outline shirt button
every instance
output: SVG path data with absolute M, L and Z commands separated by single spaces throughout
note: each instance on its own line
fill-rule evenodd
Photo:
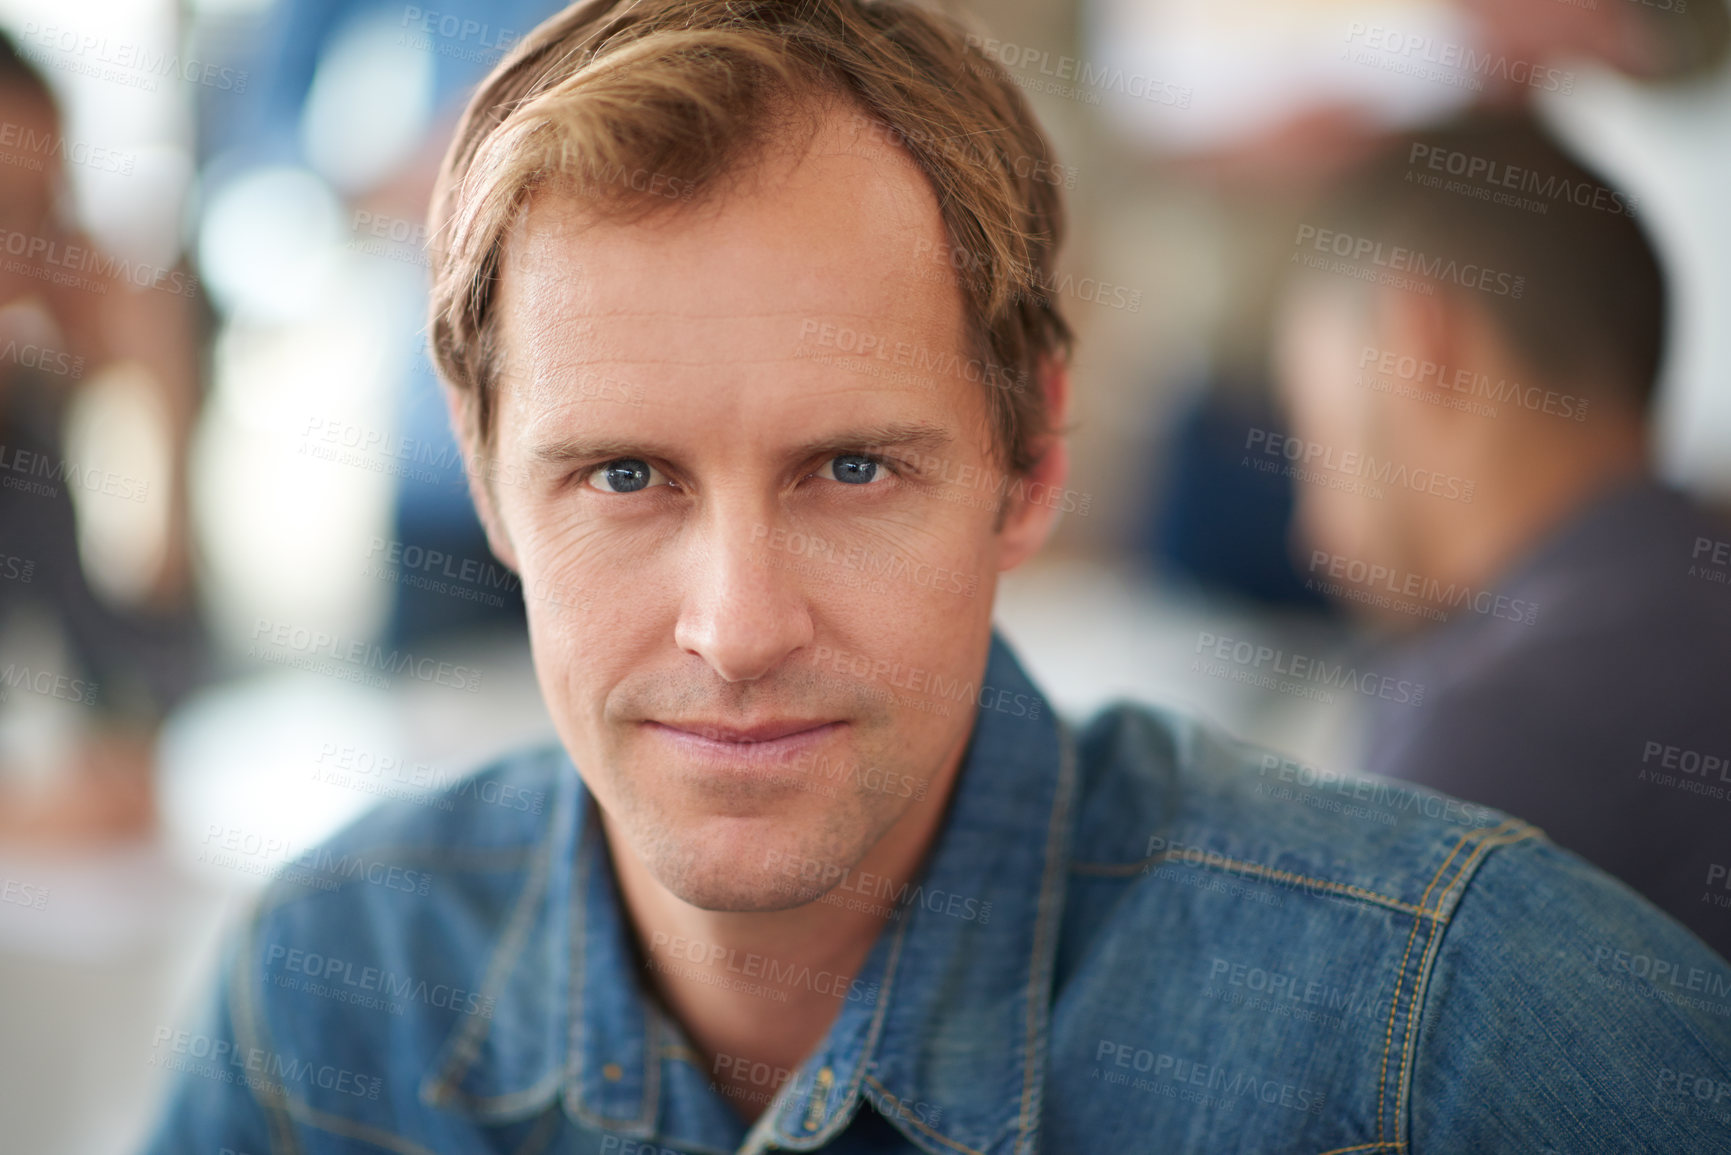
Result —
M 602 1069 L 603 1078 L 610 1082 L 616 1082 L 622 1078 L 623 1072 L 622 1068 L 616 1063 L 608 1062 Z
M 825 1114 L 827 1095 L 834 1082 L 834 1074 L 832 1068 L 825 1066 L 817 1073 L 813 1093 L 809 1102 L 808 1113 L 803 1125 L 807 1131 L 815 1131 L 819 1129 Z

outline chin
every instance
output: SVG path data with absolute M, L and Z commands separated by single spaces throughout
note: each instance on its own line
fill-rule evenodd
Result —
M 827 824 L 821 817 L 807 814 L 742 819 L 708 817 L 692 822 L 664 827 L 664 836 L 646 839 L 636 847 L 647 869 L 666 890 L 692 906 L 711 911 L 762 912 L 792 909 L 814 902 L 833 889 L 868 850 L 873 840 L 862 831 L 833 828 L 821 834 Z
M 741 847 L 738 851 L 691 851 L 662 854 L 646 860 L 651 873 L 669 893 L 695 908 L 721 912 L 765 912 L 792 909 L 816 900 L 830 888 L 828 884 L 808 881 L 782 873 L 770 865 L 763 865 L 766 854 L 754 848 Z
M 824 891 L 822 887 L 776 876 L 756 879 L 743 879 L 723 872 L 703 876 L 661 880 L 670 892 L 690 906 L 711 912 L 763 913 L 795 909 L 818 899 Z

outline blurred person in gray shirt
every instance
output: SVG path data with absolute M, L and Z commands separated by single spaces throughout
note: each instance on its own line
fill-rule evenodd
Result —
M 1426 687 L 1418 704 L 1366 699 L 1362 767 L 1517 813 L 1662 907 L 1725 956 L 1731 949 L 1731 528 L 1653 476 L 1647 415 L 1663 352 L 1670 290 L 1634 199 L 1582 165 L 1522 114 L 1481 112 L 1450 125 L 1395 140 L 1326 198 L 1295 232 L 1279 327 L 1276 372 L 1292 431 L 1250 431 L 1244 453 L 1257 468 L 1285 471 L 1296 480 L 1296 557 L 1307 583 L 1391 633 L 1386 672 Z

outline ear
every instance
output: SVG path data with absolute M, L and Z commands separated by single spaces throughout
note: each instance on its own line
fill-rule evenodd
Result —
M 1439 374 L 1458 367 L 1458 319 L 1453 301 L 1444 294 L 1426 295 L 1390 287 L 1376 289 L 1373 316 L 1378 346 L 1398 358 L 1411 357 L 1418 363 L 1410 384 L 1425 390 L 1436 389 L 1441 384 Z
M 1061 432 L 1067 420 L 1070 384 L 1068 366 L 1056 356 L 1042 359 L 1036 376 L 1046 401 L 1049 433 L 1043 439 L 1037 460 L 1026 476 L 1006 487 L 1006 506 L 999 534 L 999 568 L 1005 572 L 1017 566 L 1038 551 L 1055 528 L 1060 512 L 1079 510 L 1085 514 L 1089 499 L 1072 494 L 1065 486 L 1068 479 L 1068 451 Z
M 1377 322 L 1381 348 L 1418 360 L 1410 377 L 1402 370 L 1403 383 L 1434 397 L 1456 396 L 1463 383 L 1480 375 L 1526 375 L 1508 347 L 1493 313 L 1488 307 L 1459 293 L 1439 292 L 1431 297 L 1385 287 L 1379 291 Z M 1466 410 L 1447 404 L 1410 407 L 1424 410 L 1431 428 L 1472 422 L 1476 419 Z
M 443 390 L 453 429 L 460 446 L 469 493 L 491 549 L 500 562 L 513 572 L 520 573 L 514 548 L 500 515 L 493 475 L 497 469 L 479 435 L 473 395 L 444 384 Z

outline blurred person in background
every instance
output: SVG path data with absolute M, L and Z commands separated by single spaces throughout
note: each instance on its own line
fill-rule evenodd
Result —
M 1731 957 L 1731 914 L 1711 894 L 1724 886 L 1731 807 L 1731 712 L 1725 695 L 1731 647 L 1731 528 L 1653 477 L 1648 415 L 1667 327 L 1668 285 L 1632 197 L 1574 159 L 1525 115 L 1482 114 L 1394 141 L 1298 228 L 1280 326 L 1278 374 L 1293 433 L 1272 456 L 1304 473 L 1298 482 L 1297 562 L 1308 584 L 1402 636 L 1390 657 L 1400 676 L 1427 687 L 1422 708 L 1369 710 L 1362 767 L 1516 813 L 1639 891 Z
M 1726 0 L 1647 0 L 1646 3 L 1559 3 L 1557 0 L 1447 0 L 1447 3 L 1389 5 L 1380 18 L 1325 3 L 1263 5 L 1260 0 L 1191 5 L 1190 0 L 1121 0 L 1126 8 L 1207 9 L 1225 26 L 1290 36 L 1291 59 L 1268 62 L 1295 68 L 1317 38 L 1336 44 L 1350 16 L 1435 40 L 1414 50 L 1412 60 L 1435 64 L 1451 44 L 1468 46 L 1482 63 L 1470 79 L 1450 88 L 1415 80 L 1411 87 L 1428 97 L 1392 88 L 1381 100 L 1367 98 L 1340 79 L 1359 70 L 1345 64 L 1289 82 L 1280 114 L 1229 129 L 1170 163 L 1173 176 L 1198 182 L 1224 217 L 1222 246 L 1235 273 L 1201 375 L 1170 418 L 1168 456 L 1146 514 L 1143 547 L 1170 572 L 1272 607 L 1316 605 L 1304 579 L 1283 554 L 1293 495 L 1289 479 L 1239 468 L 1239 448 L 1246 428 L 1274 428 L 1264 337 L 1270 332 L 1280 263 L 1303 208 L 1328 184 L 1386 139 L 1394 125 L 1426 124 L 1449 111 L 1433 102 L 1456 99 L 1455 109 L 1530 107 L 1544 96 L 1545 70 L 1601 64 L 1634 82 L 1620 98 L 1636 105 L 1634 134 L 1655 142 L 1641 163 L 1690 193 L 1702 179 L 1696 155 L 1726 154 L 1724 100 L 1687 105 L 1687 93 L 1722 77 L 1731 28 Z M 1680 254 L 1707 271 L 1691 270 L 1697 284 L 1706 276 L 1722 284 L 1731 238 L 1716 198 L 1706 214 L 1697 202 Z M 1246 71 L 1220 103 L 1264 90 L 1236 52 L 1226 52 L 1218 63 Z M 1576 97 L 1554 100 L 1538 116 L 1553 121 L 1578 115 Z M 1571 89 L 1577 80 L 1594 84 L 1594 112 L 1605 116 L 1603 84 L 1568 71 Z M 1170 71 L 1185 49 L 1173 48 L 1157 62 Z M 1154 28 L 1194 31 L 1184 19 Z M 1726 365 L 1725 342 L 1712 367 Z M 1095 0 L 1104 9 L 1118 6 L 1118 0 Z M 1454 81 L 1468 78 L 1457 60 Z M 1723 173 L 1706 177 L 1723 189 Z
M 50 89 L 8 38 L 0 36 L 0 611 L 0 716 L 10 740 L 0 748 L 0 839 L 59 842 L 137 836 L 151 827 L 151 743 L 155 726 L 201 674 L 202 636 L 193 610 L 178 487 L 152 494 L 153 479 L 127 474 L 102 461 L 73 458 L 66 444 L 67 419 L 77 393 L 143 329 L 157 329 L 141 346 L 186 321 L 187 281 L 178 271 L 125 269 L 67 222 L 63 162 L 69 152 L 95 162 L 89 147 L 66 139 Z M 173 512 L 150 573 L 131 575 L 136 604 L 124 605 L 92 581 L 83 555 L 74 492 L 94 502 L 166 502 Z M 165 427 L 186 425 L 191 382 L 184 379 L 161 395 Z M 18 716 L 45 709 L 71 721 L 63 741 L 40 741 L 40 728 Z M 167 342 L 140 355 L 156 361 Z M 135 290 L 140 276 L 157 283 Z

